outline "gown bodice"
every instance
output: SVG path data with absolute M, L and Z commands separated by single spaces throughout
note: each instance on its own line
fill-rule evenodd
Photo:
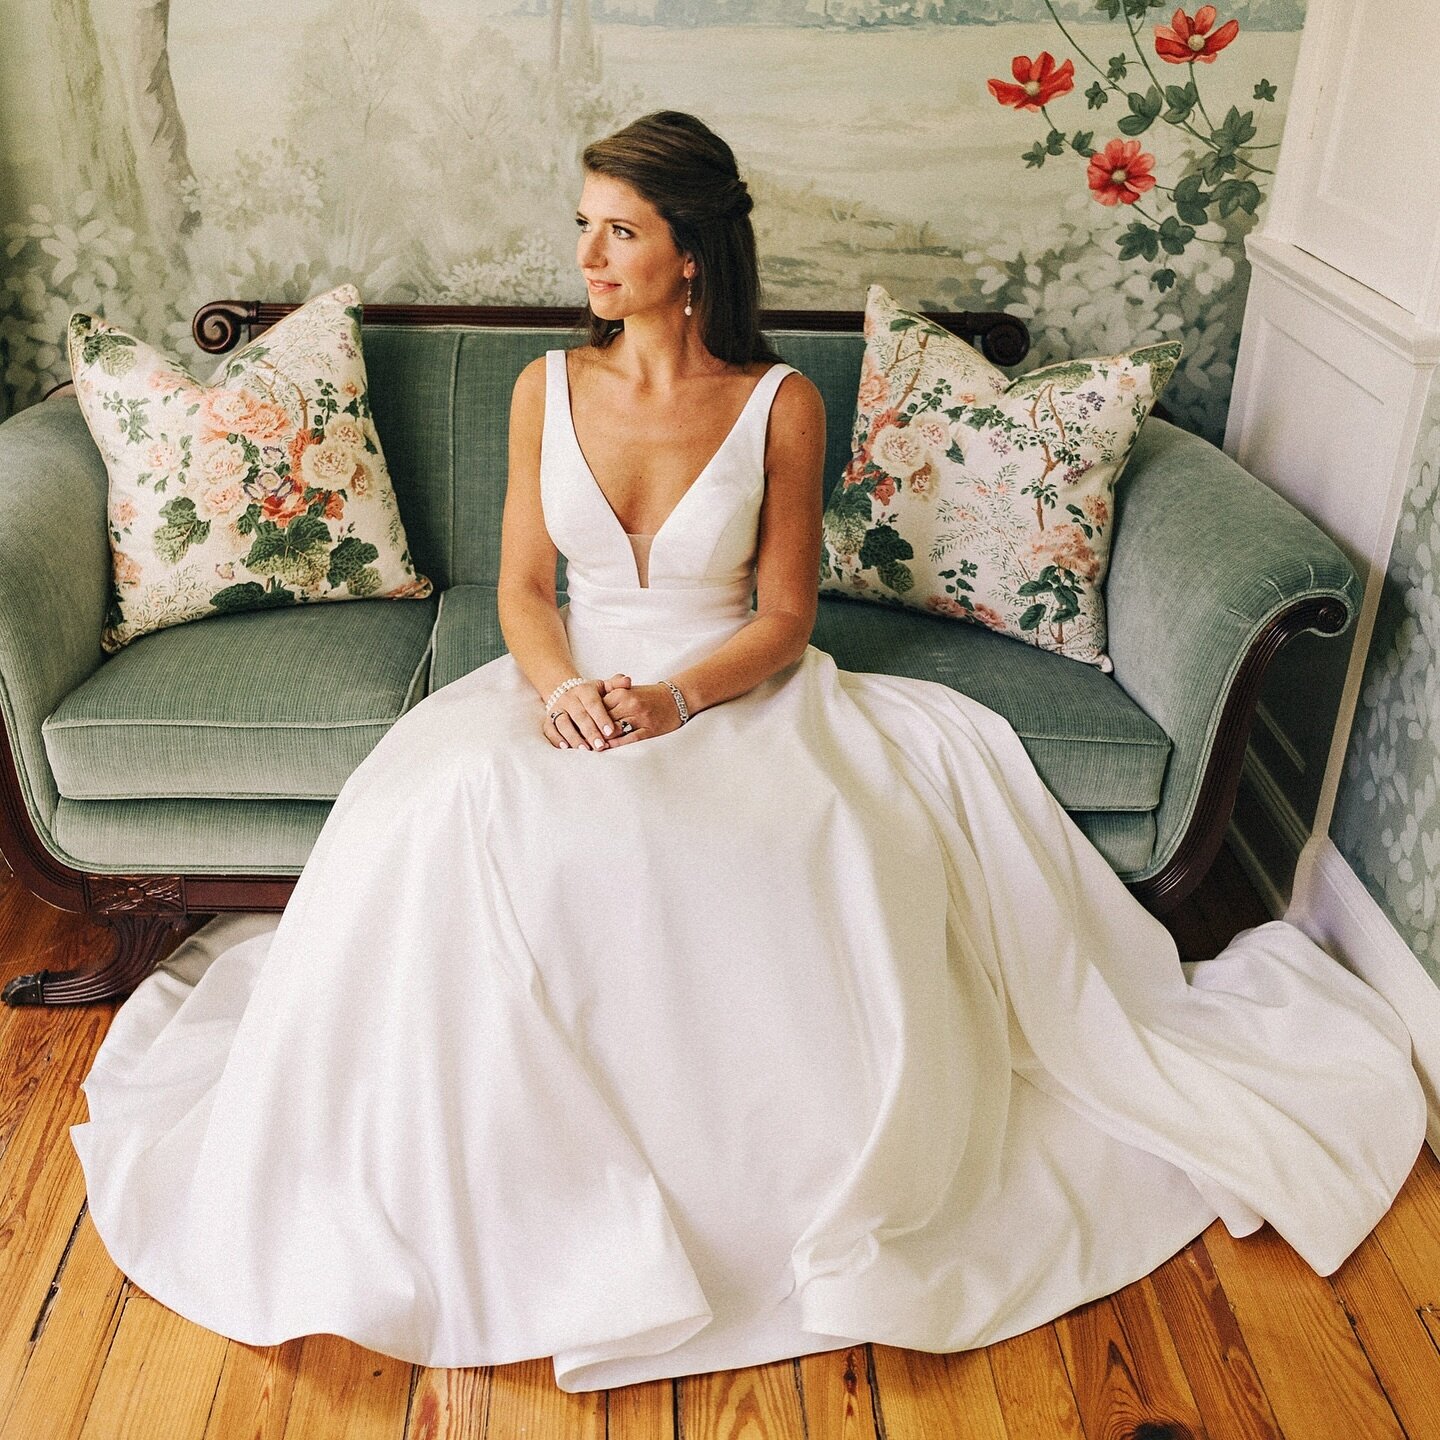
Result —
M 646 534 L 627 532 L 627 537 L 633 550 L 638 579 L 642 588 L 648 588 L 649 553 L 654 537 L 654 533 Z
M 653 668 L 673 668 L 710 649 L 749 620 L 754 583 L 759 519 L 765 486 L 764 456 L 770 407 L 781 382 L 794 368 L 778 362 L 762 375 L 721 444 L 648 542 L 648 584 L 642 584 L 636 540 L 643 546 L 647 537 L 630 537 L 606 499 L 581 450 L 572 417 L 565 350 L 546 353 L 546 401 L 541 456 L 541 498 L 547 532 L 567 562 L 567 628 L 577 665 L 586 673 L 604 673 L 611 668 L 631 669 L 648 659 Z M 614 666 L 603 662 L 614 653 Z

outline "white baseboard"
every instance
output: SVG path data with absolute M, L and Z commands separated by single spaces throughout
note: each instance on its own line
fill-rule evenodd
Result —
M 1286 917 L 1391 1003 L 1411 1033 L 1415 1066 L 1425 1091 L 1429 1115 L 1427 1139 L 1431 1149 L 1440 1156 L 1440 990 L 1328 836 L 1313 837 L 1302 852 Z

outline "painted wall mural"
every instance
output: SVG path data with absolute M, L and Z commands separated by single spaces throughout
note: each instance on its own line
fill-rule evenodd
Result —
M 582 144 L 653 107 L 692 109 L 730 139 L 755 194 L 767 303 L 777 307 L 862 309 L 866 285 L 877 280 L 907 306 L 1010 309 L 1033 324 L 1037 361 L 1181 337 L 1187 354 L 1164 400 L 1182 422 L 1217 441 L 1222 435 L 1248 275 L 1240 242 L 1264 208 L 1304 14 L 1301 0 L 1247 0 L 1175 10 L 1168 0 L 324 0 L 278 7 L 256 0 L 27 0 L 0 56 L 0 396 L 17 409 L 65 377 L 62 339 L 71 309 L 90 309 L 209 370 L 188 340 L 189 316 L 214 298 L 300 299 L 348 280 L 370 301 L 581 303 L 571 236 Z
M 1437 379 L 1428 400 L 1385 581 L 1331 829 L 1334 842 L 1433 978 L 1440 984 L 1440 912 L 1436 895 L 1440 882 L 1440 599 L 1435 590 L 1440 560 L 1440 383 Z

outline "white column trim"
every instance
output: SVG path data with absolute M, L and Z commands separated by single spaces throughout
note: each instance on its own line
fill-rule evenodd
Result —
M 1292 898 L 1285 917 L 1386 999 L 1406 1024 L 1412 1039 L 1414 1064 L 1424 1088 L 1428 1110 L 1427 1140 L 1433 1152 L 1440 1156 L 1440 989 L 1328 836 L 1313 836 L 1300 857 Z
M 1331 46 L 1345 40 L 1341 22 L 1347 9 L 1332 0 L 1308 0 L 1295 70 L 1293 74 L 1271 196 L 1260 233 L 1287 244 L 1292 243 L 1303 186 L 1302 182 L 1313 148 L 1325 67 Z
M 1352 324 L 1411 364 L 1422 367 L 1440 364 L 1440 330 L 1373 290 L 1294 245 L 1263 233 L 1253 232 L 1245 240 L 1246 255 L 1252 266 L 1281 279 L 1311 300 Z

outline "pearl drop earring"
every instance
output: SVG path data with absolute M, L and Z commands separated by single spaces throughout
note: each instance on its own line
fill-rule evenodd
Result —
M 692 287 L 691 282 L 687 279 L 687 287 L 686 302 L 684 308 L 684 315 L 689 316 L 693 315 L 692 300 Z

